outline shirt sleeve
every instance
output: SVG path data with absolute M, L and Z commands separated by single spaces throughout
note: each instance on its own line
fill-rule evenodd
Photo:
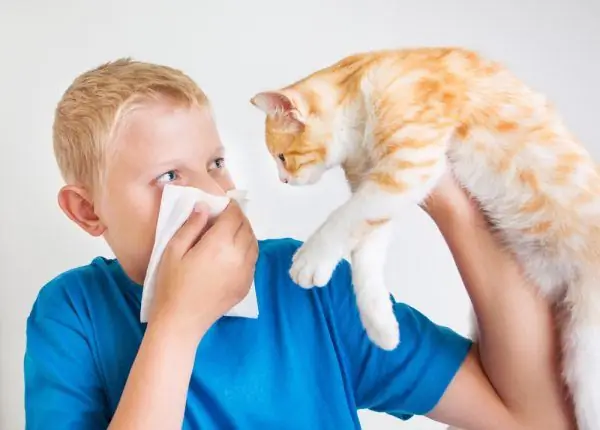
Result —
M 25 405 L 26 429 L 33 430 L 52 428 L 57 430 L 64 429 L 107 429 L 109 421 L 105 414 L 105 400 L 91 350 L 72 301 L 60 284 L 54 283 L 46 286 L 39 295 L 27 320 L 26 333 L 27 337 L 24 365 Z
M 390 296 L 400 329 L 400 344 L 394 351 L 385 351 L 373 344 L 367 336 L 360 320 L 351 281 L 350 265 L 345 261 L 337 268 L 331 283 L 328 287 L 331 300 L 332 324 L 348 374 L 352 381 L 357 408 L 383 412 L 405 420 L 415 415 L 424 415 L 431 411 L 439 401 L 466 357 L 472 342 L 449 328 L 435 324 L 420 312 L 406 304 L 398 303 Z

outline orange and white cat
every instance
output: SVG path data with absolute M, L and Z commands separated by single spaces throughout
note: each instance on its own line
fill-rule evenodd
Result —
M 334 211 L 296 253 L 289 274 L 301 287 L 326 286 L 339 260 L 350 254 L 357 305 L 367 334 L 378 346 L 389 351 L 398 345 L 400 334 L 384 280 L 385 250 L 392 237 L 389 222 L 400 218 L 406 204 L 421 204 L 447 170 L 478 201 L 505 246 L 512 251 L 541 292 L 564 307 L 569 317 L 564 322 L 565 377 L 574 397 L 580 430 L 600 430 L 600 176 L 593 159 L 567 128 L 547 99 L 527 86 L 504 67 L 469 50 L 457 48 L 418 48 L 361 53 L 344 59 L 284 88 L 257 94 L 251 102 L 266 113 L 266 143 L 277 164 L 281 181 L 294 185 L 315 184 L 326 170 L 341 165 L 352 191 L 351 199 Z

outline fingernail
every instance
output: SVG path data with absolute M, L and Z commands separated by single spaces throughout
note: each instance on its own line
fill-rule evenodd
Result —
M 195 204 L 194 209 L 195 212 L 209 212 L 209 208 L 207 204 L 204 202 L 199 202 Z

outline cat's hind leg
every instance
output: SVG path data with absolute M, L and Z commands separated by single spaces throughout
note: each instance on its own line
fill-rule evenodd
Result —
M 398 344 L 400 338 L 399 327 L 390 298 L 390 292 L 386 286 L 384 272 L 388 246 L 392 234 L 390 222 L 373 227 L 372 231 L 359 243 L 351 253 L 352 275 L 353 285 L 360 317 L 363 326 L 372 342 L 384 350 L 394 350 Z
M 579 430 L 600 430 L 600 269 L 596 268 L 597 274 L 583 276 L 568 288 L 565 302 L 568 319 L 562 329 L 562 333 L 564 354 L 563 363 L 565 379 L 573 397 L 574 407 Z

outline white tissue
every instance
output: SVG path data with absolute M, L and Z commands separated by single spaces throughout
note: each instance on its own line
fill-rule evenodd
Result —
M 219 215 L 227 206 L 231 198 L 237 201 L 244 211 L 247 200 L 245 191 L 233 190 L 227 193 L 227 196 L 216 196 L 195 188 L 167 184 L 163 189 L 161 204 L 156 229 L 155 241 L 143 286 L 141 304 L 140 319 L 143 323 L 147 322 L 149 310 L 155 293 L 156 273 L 159 262 L 166 246 L 171 238 L 191 214 L 197 202 L 205 202 L 209 208 L 209 219 Z M 258 307 L 254 283 L 254 281 L 247 296 L 224 315 L 252 318 L 258 318 Z

